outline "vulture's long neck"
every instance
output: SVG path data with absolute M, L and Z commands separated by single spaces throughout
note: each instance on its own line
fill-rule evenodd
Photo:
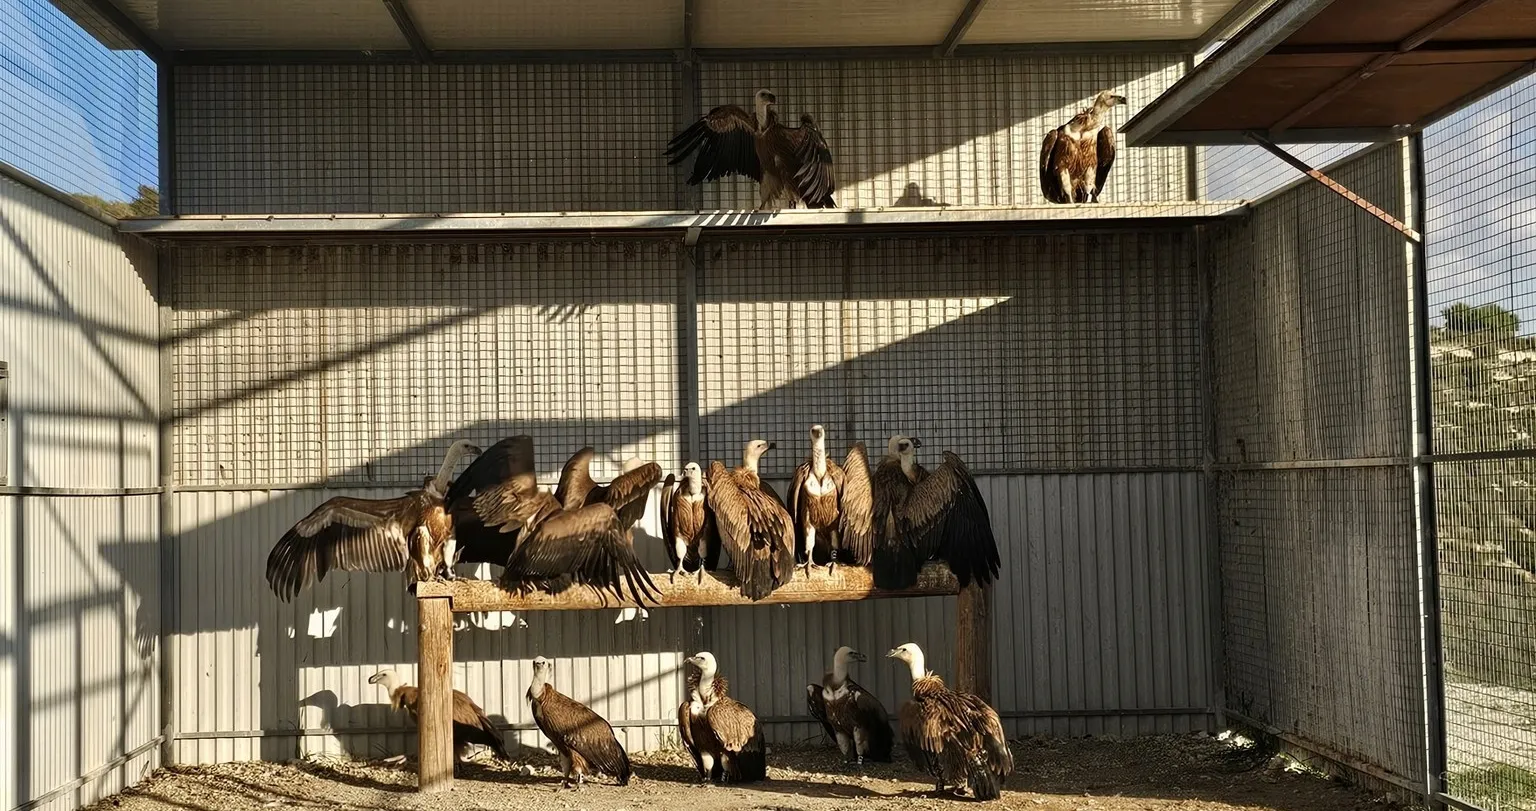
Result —
M 925 669 L 925 661 L 924 654 L 920 651 L 916 651 L 912 655 L 908 663 L 912 682 L 915 683 L 927 676 Z
M 819 479 L 825 477 L 827 470 L 827 457 L 824 436 L 813 438 L 811 454 L 812 470 L 815 476 Z
M 547 686 L 549 686 L 549 676 L 547 670 L 541 668 L 535 671 L 533 678 L 528 690 L 528 695 L 532 698 L 538 698 L 542 696 Z
M 744 455 L 743 464 L 743 469 L 751 474 L 760 478 L 759 473 L 759 461 L 761 454 L 750 452 Z
M 441 493 L 446 492 L 453 471 L 462 457 L 466 454 L 467 448 L 460 443 L 456 442 L 450 447 L 434 480 L 434 487 L 436 492 Z
M 697 689 L 702 700 L 707 702 L 713 698 L 713 690 L 715 674 L 713 670 L 701 671 Z
M 906 454 L 899 457 L 901 468 L 905 476 L 910 480 L 915 480 L 916 470 L 915 455 L 911 454 Z
M 833 669 L 833 685 L 839 687 L 846 683 L 848 676 L 848 661 L 846 656 L 841 651 L 834 656 Z

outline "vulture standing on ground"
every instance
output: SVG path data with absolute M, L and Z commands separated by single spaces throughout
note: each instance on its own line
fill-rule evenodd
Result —
M 453 689 L 453 739 L 456 753 L 455 768 L 456 774 L 458 763 L 471 743 L 489 747 L 502 761 L 511 762 L 512 758 L 506 752 L 502 736 L 482 710 L 465 693 Z M 413 721 L 418 721 L 418 687 L 402 684 L 397 674 L 390 668 L 375 673 L 369 680 L 369 684 L 379 684 L 388 692 L 392 709 L 407 711 Z
M 301 590 L 323 580 L 331 570 L 380 572 L 406 571 L 412 582 L 440 577 L 452 579 L 452 565 L 456 562 L 455 535 L 445 500 L 453 470 L 464 455 L 481 451 L 465 440 L 452 443 L 436 476 L 426 478 L 422 488 L 392 499 L 368 499 L 339 496 L 326 500 L 287 531 L 269 553 L 265 575 L 270 587 L 283 601 L 289 601 Z
M 621 786 L 628 785 L 631 774 L 631 765 L 626 752 L 617 739 L 609 723 L 586 706 L 560 693 L 553 685 L 553 662 L 539 655 L 533 661 L 533 679 L 527 692 L 535 723 L 555 747 L 559 755 L 564 779 L 561 787 L 569 787 L 573 773 L 579 789 L 588 773 L 596 771 L 613 776 Z
M 697 149 L 699 153 L 687 182 L 693 185 L 738 173 L 759 182 L 760 209 L 775 208 L 781 203 L 803 202 L 807 208 L 835 208 L 833 194 L 835 187 L 831 153 L 826 141 L 810 114 L 802 114 L 798 128 L 780 124 L 774 92 L 764 89 L 755 93 L 755 111 L 750 113 L 737 105 L 718 105 L 670 141 L 665 152 L 669 165 L 676 165 Z
M 1106 119 L 1109 109 L 1114 105 L 1126 103 L 1126 98 L 1106 90 L 1099 93 L 1091 106 L 1074 116 L 1065 124 L 1047 133 L 1043 143 L 1040 159 L 1040 179 L 1042 191 L 1047 200 L 1057 204 L 1097 202 L 1115 158 L 1115 131 Z
M 707 501 L 703 472 L 697 463 L 689 462 L 684 467 L 683 481 L 679 484 L 672 474 L 668 475 L 662 489 L 661 506 L 664 538 L 668 556 L 671 562 L 670 579 L 675 582 L 676 575 L 686 570 L 696 571 L 698 581 L 702 583 L 705 569 L 712 571 L 717 568 L 720 548 L 720 541 L 716 519 Z
M 705 650 L 685 661 L 696 669 L 687 676 L 687 696 L 678 711 L 680 737 L 695 762 L 701 779 L 722 783 L 756 782 L 766 779 L 766 751 L 759 722 L 751 710 L 728 696 L 726 679 L 717 675 L 717 663 L 712 654 Z
M 1000 560 L 987 509 L 976 484 L 957 455 L 946 450 L 943 463 L 930 472 L 915 461 L 915 449 L 922 446 L 920 439 L 897 435 L 889 440 L 886 454 L 873 475 L 873 515 L 876 537 L 873 559 L 873 578 L 877 588 L 896 589 L 913 586 L 923 565 L 930 560 L 945 559 L 963 589 L 973 580 L 984 586 L 990 584 L 1000 572 Z
M 822 683 L 807 685 L 807 704 L 811 715 L 821 721 L 828 734 L 837 744 L 846 759 L 862 766 L 866 757 L 875 761 L 890 762 L 894 735 L 887 712 L 877 697 L 848 676 L 849 662 L 867 662 L 864 654 L 842 645 L 834 654 L 832 669 L 825 674 Z
M 710 463 L 706 505 L 715 515 L 722 541 L 730 553 L 742 594 L 751 600 L 758 601 L 791 579 L 795 563 L 793 520 L 776 492 L 758 475 L 759 458 L 776 444 L 759 439 L 750 441 L 745 446 L 742 467 L 729 470 L 717 460 Z
M 788 492 L 788 509 L 795 522 L 797 561 L 803 561 L 807 577 L 812 565 L 826 565 L 830 574 L 835 568 L 841 551 L 843 560 L 860 566 L 870 565 L 873 546 L 871 482 L 866 453 L 862 443 L 857 443 L 850 449 L 841 466 L 827 458 L 824 427 L 818 424 L 810 427 L 811 454 L 796 470 Z M 822 550 L 823 554 L 818 561 L 817 550 Z M 825 540 L 818 546 L 818 538 Z
M 637 605 L 647 597 L 656 600 L 656 587 L 636 556 L 629 531 L 621 525 L 620 516 L 633 501 L 646 499 L 661 473 L 658 465 L 646 465 L 622 475 L 604 488 L 601 501 L 586 493 L 584 506 L 566 507 L 536 484 L 532 442 L 504 441 L 487 450 L 471 467 L 450 492 L 451 497 L 474 490 L 473 511 L 486 528 L 517 537 L 516 547 L 504 563 L 502 586 L 525 593 L 538 587 L 557 595 L 577 583 L 624 600 L 624 585 Z
M 1013 757 L 998 715 L 987 703 L 977 696 L 949 690 L 940 677 L 924 669 L 924 654 L 916 644 L 907 642 L 886 655 L 907 664 L 911 674 L 912 698 L 902 705 L 899 715 L 901 733 L 913 762 L 934 778 L 938 792 L 951 785 L 958 792 L 967 785 L 977 800 L 999 799 L 1002 787 L 1013 768 Z

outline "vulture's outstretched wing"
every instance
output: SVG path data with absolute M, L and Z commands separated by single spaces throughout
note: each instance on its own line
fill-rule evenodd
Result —
M 1040 156 L 1039 172 L 1042 193 L 1049 202 L 1064 204 L 1071 202 L 1071 189 L 1063 189 L 1060 179 L 1060 171 L 1066 164 L 1066 154 L 1071 148 L 1071 139 L 1067 137 L 1058 128 L 1048 131 L 1044 139 Z
M 554 495 L 556 501 L 566 508 L 577 508 L 584 506 L 587 494 L 596 486 L 590 475 L 590 463 L 596 452 L 592 447 L 584 447 L 572 455 L 563 467 Z
M 541 585 L 556 593 L 571 582 L 587 585 L 601 592 L 610 592 L 623 601 L 626 583 L 632 600 L 643 605 L 646 598 L 656 603 L 659 593 L 637 557 L 613 507 L 607 504 L 593 504 L 575 510 L 541 509 L 544 516 L 510 556 L 501 582 L 511 587 L 526 589 Z M 546 505 L 553 506 L 553 497 L 545 494 Z
M 269 553 L 266 574 L 269 585 L 281 600 L 289 601 L 300 591 L 322 580 L 332 570 L 381 572 L 405 570 L 409 555 L 408 537 L 420 521 L 418 501 L 413 495 L 389 499 L 363 499 L 337 496 L 324 502 L 289 529 Z
M 718 521 L 706 488 L 705 492 L 704 521 L 701 540 L 697 544 L 703 559 L 704 568 L 709 571 L 714 571 L 718 568 L 720 554 L 722 547 L 722 537 Z
M 912 483 L 902 470 L 899 461 L 887 458 L 878 465 L 872 477 L 872 518 L 874 537 L 872 560 L 873 581 L 876 587 L 884 589 L 906 588 L 915 584 L 919 570 L 927 559 L 913 544 L 898 514 L 912 491 Z
M 943 556 L 963 588 L 974 578 L 983 587 L 995 579 L 1000 569 L 1000 559 L 986 506 L 976 484 L 957 455 L 946 450 L 943 463 L 913 487 L 911 494 L 898 514 L 899 523 L 905 524 L 905 532 L 925 560 Z
M 662 484 L 661 492 L 660 513 L 663 536 L 663 546 L 666 551 L 670 564 L 670 568 L 675 571 L 679 562 L 673 546 L 673 541 L 676 533 L 675 512 L 673 501 L 680 489 L 676 475 L 669 473 Z
M 870 472 L 864 445 L 857 442 L 849 451 L 841 468 L 842 478 L 839 489 L 839 502 L 840 516 L 839 537 L 840 561 L 860 566 L 868 566 L 872 558 L 874 545 L 873 494 Z
M 699 153 L 687 183 L 693 185 L 732 175 L 742 175 L 761 182 L 762 170 L 757 153 L 755 139 L 757 124 L 755 116 L 737 105 L 722 105 L 714 108 L 670 141 L 664 154 L 669 158 L 668 165 L 676 165 L 697 149 Z
M 445 504 L 452 506 L 486 490 L 522 474 L 531 474 L 535 472 L 534 450 L 532 436 L 518 435 L 501 440 L 476 457 L 466 468 L 463 474 L 451 484 L 444 498 Z
M 835 181 L 831 151 L 823 135 L 809 114 L 802 114 L 799 128 L 777 127 L 769 131 L 770 145 L 780 157 L 784 165 L 795 167 L 789 180 L 808 208 L 832 208 L 836 205 L 833 196 Z
M 658 463 L 651 462 L 620 475 L 609 484 L 604 492 L 603 502 L 613 507 L 617 513 L 622 528 L 628 530 L 643 517 L 653 488 L 662 479 L 662 468 Z
M 1098 134 L 1096 150 L 1097 165 L 1095 179 L 1095 198 L 1102 193 L 1106 181 L 1115 158 L 1115 130 L 1106 123 Z

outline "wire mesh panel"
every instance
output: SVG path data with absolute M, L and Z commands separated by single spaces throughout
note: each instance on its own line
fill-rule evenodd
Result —
M 1148 103 L 1183 74 L 1183 57 L 1175 53 L 1101 56 L 1048 56 L 1024 58 L 704 64 L 701 71 L 700 96 L 703 111 L 720 104 L 737 104 L 749 109 L 755 92 L 764 87 L 777 93 L 780 115 L 791 123 L 810 113 L 827 138 L 837 166 L 837 204 L 846 207 L 965 205 L 1017 206 L 1044 203 L 1039 180 L 1039 154 L 1045 134 L 1091 104 L 1096 93 L 1108 89 L 1127 96 L 1132 111 Z M 1186 152 L 1181 146 L 1120 150 L 1102 198 L 1106 203 L 1162 202 L 1187 199 Z M 704 191 L 704 208 L 751 209 L 759 203 L 755 184 L 739 177 L 713 183 Z M 1111 124 L 1122 125 L 1130 116 L 1117 106 L 1109 116 Z
M 657 240 L 596 240 L 315 246 L 210 246 L 174 248 L 174 368 L 177 470 L 182 485 L 391 483 L 414 486 L 436 469 L 447 446 L 458 437 L 485 444 L 518 432 L 534 435 L 541 475 L 554 475 L 571 452 L 587 444 L 599 450 L 593 475 L 611 476 L 631 454 L 675 467 L 677 394 L 675 285 L 656 282 L 677 278 L 676 244 Z
M 1430 328 L 1437 521 L 1446 714 L 1447 790 L 1455 798 L 1488 809 L 1536 809 L 1536 633 L 1536 432 L 1536 342 L 1527 323 L 1536 310 L 1536 274 L 1530 263 L 1536 244 L 1529 226 L 1535 200 L 1528 190 L 1536 175 L 1536 83 L 1528 78 L 1456 114 L 1425 131 Z
M 1190 237 L 1177 231 L 1066 236 L 889 238 L 707 242 L 698 304 L 701 434 L 706 458 L 737 461 L 745 441 L 758 436 L 785 445 L 764 459 L 764 475 L 786 477 L 808 450 L 807 428 L 818 421 L 827 428 L 833 453 L 861 440 L 877 458 L 895 432 L 921 437 L 935 459 L 942 449 L 957 452 L 975 470 L 1042 470 L 1195 467 L 1202 457 L 1199 291 Z
M 484 212 L 666 210 L 684 206 L 680 182 L 693 163 L 670 168 L 662 154 L 670 138 L 688 124 L 676 112 L 683 93 L 676 65 L 659 63 L 567 65 L 447 65 L 182 66 L 176 69 L 175 149 L 179 213 Z M 1104 88 L 1125 94 L 1134 111 L 1182 76 L 1183 58 L 1178 53 L 954 60 L 707 63 L 699 67 L 700 114 L 721 103 L 751 106 L 752 94 L 764 85 L 777 90 L 787 122 L 811 112 L 828 138 L 836 161 L 840 207 L 1041 204 L 1037 163 L 1045 131 L 1064 123 Z M 1183 201 L 1188 197 L 1187 152 L 1181 146 L 1121 150 L 1102 200 L 1115 203 Z M 705 185 L 704 208 L 753 208 L 759 203 L 752 182 L 735 177 Z M 1130 113 L 1115 107 L 1110 122 L 1122 125 Z
M 1419 786 L 1424 778 L 1425 714 L 1419 615 L 1419 572 L 1410 453 L 1409 252 L 1401 234 L 1310 180 L 1257 205 L 1248 220 L 1212 228 L 1205 245 L 1212 289 L 1212 357 L 1218 479 L 1216 502 L 1225 612 L 1226 702 L 1230 709 L 1298 736 L 1341 758 Z M 1405 149 L 1397 142 L 1364 153 L 1332 173 L 1340 182 L 1400 218 L 1405 208 Z

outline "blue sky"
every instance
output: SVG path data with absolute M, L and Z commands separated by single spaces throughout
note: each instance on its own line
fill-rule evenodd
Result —
M 0 159 L 68 192 L 81 192 L 117 200 L 132 200 L 140 184 L 158 186 L 158 147 L 155 64 L 138 51 L 113 51 L 103 46 L 46 0 L 0 0 L 0 135 Z

